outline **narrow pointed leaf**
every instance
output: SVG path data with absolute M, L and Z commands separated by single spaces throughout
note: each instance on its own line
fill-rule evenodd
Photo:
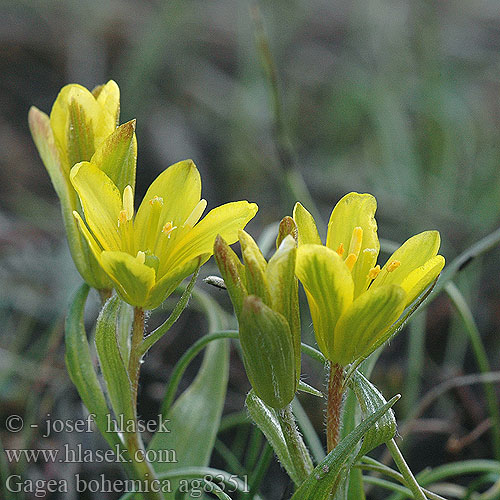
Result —
M 397 428 L 394 412 L 390 408 L 370 429 L 364 436 L 362 446 L 358 453 L 357 458 L 369 452 L 378 446 L 391 440 L 395 435 Z M 355 371 L 350 381 L 352 389 L 356 395 L 364 417 L 371 414 L 386 403 L 385 399 L 375 386 L 358 371 Z
M 97 377 L 94 367 L 83 321 L 84 309 L 90 286 L 83 284 L 75 295 L 66 319 L 65 330 L 65 344 L 66 348 L 65 359 L 68 372 L 72 381 L 76 387 L 81 398 L 89 413 L 95 415 L 94 419 L 99 430 L 110 446 L 114 447 L 120 444 L 120 440 L 116 432 L 108 432 L 107 415 L 109 411 L 103 391 Z
M 358 443 L 366 434 L 376 421 L 390 409 L 401 396 L 397 395 L 362 422 L 336 446 L 314 470 L 299 488 L 292 497 L 292 500 L 328 500 L 331 494 L 335 492 L 339 485 L 341 478 L 341 472 Z
M 174 450 L 176 461 L 165 461 L 154 463 L 153 466 L 158 473 L 165 473 L 184 467 L 207 466 L 213 449 L 224 403 L 227 385 L 229 356 L 228 343 L 225 339 L 211 343 L 205 352 L 204 360 L 196 377 L 187 390 L 178 398 L 165 417 L 168 421 L 167 425 L 169 432 L 157 432 L 153 437 L 147 449 L 157 451 Z M 172 480 L 172 490 L 176 489 L 178 482 Z
M 132 401 L 132 389 L 126 368 L 119 347 L 116 330 L 117 318 L 120 308 L 120 300 L 117 295 L 108 299 L 101 312 L 98 319 L 96 329 L 96 345 L 102 372 L 106 385 L 111 403 L 116 416 L 125 420 L 123 421 L 131 421 L 135 419 Z
M 256 394 L 252 389 L 246 399 L 246 406 L 250 416 L 255 423 L 263 433 L 277 456 L 279 461 L 293 481 L 298 485 L 299 478 L 295 471 L 288 449 L 278 417 L 275 410 L 265 404 Z

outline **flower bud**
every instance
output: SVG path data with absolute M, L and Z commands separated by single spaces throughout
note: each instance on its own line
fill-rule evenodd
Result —
M 285 318 L 264 304 L 261 299 L 253 295 L 245 297 L 239 321 L 240 329 L 240 339 L 244 357 L 245 368 L 249 379 L 256 393 L 268 406 L 277 409 L 287 406 L 293 399 L 296 389 L 294 350 L 290 328 Z
M 239 322 L 240 336 L 246 370 L 250 381 L 259 397 L 270 406 L 277 409 L 285 407 L 294 397 L 300 375 L 300 322 L 298 302 L 298 286 L 295 274 L 295 262 L 297 250 L 297 243 L 293 236 L 295 225 L 292 220 L 293 225 L 288 221 L 282 222 L 278 239 L 280 245 L 273 257 L 267 262 L 253 239 L 244 231 L 240 231 L 239 236 L 245 266 L 239 260 L 236 255 L 219 236 L 215 242 L 214 254 L 234 307 Z

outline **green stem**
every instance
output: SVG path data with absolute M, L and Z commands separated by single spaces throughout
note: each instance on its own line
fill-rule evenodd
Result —
M 134 432 L 127 433 L 125 437 L 126 445 L 131 457 L 133 466 L 138 478 L 148 486 L 143 494 L 147 500 L 163 500 L 161 493 L 154 491 L 151 486 L 156 477 L 155 473 L 150 463 L 145 457 L 145 448 L 140 434 L 136 428 Z M 134 310 L 134 315 L 131 346 L 128 368 L 128 372 L 131 383 L 132 391 L 132 400 L 134 415 L 137 423 L 137 403 L 138 385 L 141 361 L 142 357 L 139 350 L 143 338 L 144 332 L 145 314 L 142 308 L 136 307 Z
M 300 482 L 299 484 L 306 480 L 313 470 L 313 464 L 310 455 L 298 430 L 292 410 L 291 403 L 278 413 L 282 429 L 290 456 L 297 475 Z
M 460 316 L 464 324 L 480 372 L 484 374 L 491 370 L 486 351 L 482 342 L 480 334 L 471 311 L 462 294 L 452 281 L 446 284 L 445 289 L 452 302 Z M 492 383 L 484 383 L 484 389 L 491 421 L 492 422 L 491 431 L 495 458 L 500 461 L 500 413 L 494 386 Z
M 343 379 L 344 369 L 341 365 L 330 363 L 330 368 L 328 386 L 327 415 L 326 431 L 327 437 L 327 452 L 329 453 L 337 446 L 340 434 L 342 403 L 342 398 L 344 389 L 343 384 Z
M 138 384 L 141 360 L 142 357 L 139 350 L 143 339 L 144 331 L 144 325 L 145 319 L 144 310 L 137 306 L 134 310 L 134 315 L 132 331 L 131 349 L 130 354 L 128 368 L 129 377 L 131 382 L 133 403 L 134 411 L 137 417 L 137 400 Z
M 394 439 L 392 439 L 386 444 L 392 456 L 394 461 L 405 480 L 407 486 L 413 494 L 415 500 L 428 500 L 407 464 L 396 443 Z

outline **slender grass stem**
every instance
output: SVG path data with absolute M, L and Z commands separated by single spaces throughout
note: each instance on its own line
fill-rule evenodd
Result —
M 490 372 L 491 370 L 486 351 L 481 338 L 480 333 L 470 309 L 462 294 L 452 281 L 446 284 L 445 289 L 463 322 L 480 372 L 484 374 Z M 490 383 L 484 383 L 484 389 L 489 413 L 492 424 L 491 429 L 492 443 L 496 460 L 500 460 L 500 412 L 494 386 Z
M 413 494 L 415 500 L 428 500 L 425 494 L 412 473 L 398 447 L 394 439 L 392 439 L 386 444 L 397 466 L 405 480 L 406 485 L 410 490 Z

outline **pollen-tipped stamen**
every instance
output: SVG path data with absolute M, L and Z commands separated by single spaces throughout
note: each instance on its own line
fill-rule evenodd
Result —
M 360 227 L 355 227 L 352 234 L 350 243 L 349 248 L 349 252 L 345 262 L 351 272 L 358 258 L 361 248 L 363 236 L 363 229 Z
M 151 253 L 155 253 L 157 243 L 160 232 L 159 226 L 160 222 L 160 218 L 163 206 L 163 198 L 155 195 L 152 199 L 149 200 L 149 204 L 151 208 L 147 212 L 147 220 L 144 226 L 148 228 L 146 233 L 145 238 L 144 244 L 146 249 L 148 249 Z
M 370 269 L 368 274 L 368 278 L 371 280 L 373 280 L 377 277 L 381 270 L 380 265 L 376 265 L 376 266 Z
M 161 231 L 165 235 L 170 239 L 171 233 L 178 227 L 173 225 L 172 221 L 168 221 L 163 227 Z
M 392 272 L 398 268 L 401 264 L 401 262 L 397 260 L 393 260 L 395 261 L 391 261 L 387 266 L 387 271 L 388 273 Z
M 345 251 L 343 243 L 340 243 L 336 251 L 337 254 L 342 257 Z

